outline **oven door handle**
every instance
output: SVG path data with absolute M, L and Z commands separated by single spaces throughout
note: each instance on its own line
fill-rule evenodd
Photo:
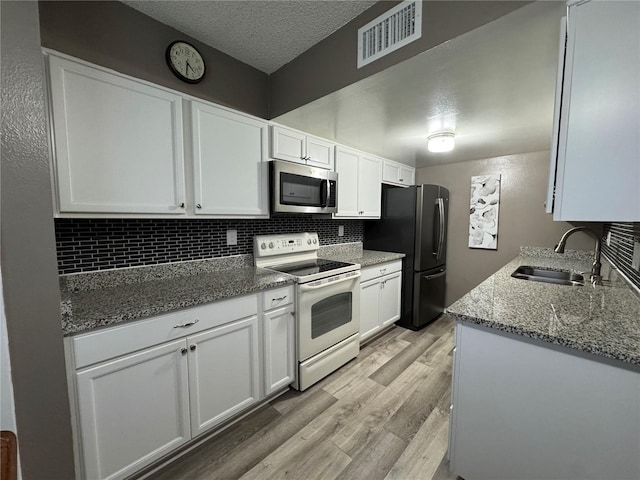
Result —
M 332 286 L 343 282 L 353 280 L 359 278 L 361 275 L 359 271 L 357 274 L 335 281 L 326 283 L 319 285 L 315 286 L 307 285 L 300 285 L 300 291 L 310 291 L 319 289 Z

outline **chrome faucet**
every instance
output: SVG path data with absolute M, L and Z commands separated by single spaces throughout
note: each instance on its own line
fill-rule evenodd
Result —
M 596 239 L 594 260 L 592 266 L 590 279 L 592 284 L 602 284 L 601 269 L 601 244 L 599 236 L 591 229 L 587 227 L 575 227 L 564 233 L 560 240 L 559 244 L 555 247 L 554 252 L 562 254 L 565 250 L 566 242 L 569 236 L 578 231 L 584 231 Z

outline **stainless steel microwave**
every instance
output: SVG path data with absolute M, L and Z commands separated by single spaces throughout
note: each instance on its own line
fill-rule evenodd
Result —
M 320 214 L 337 212 L 337 186 L 338 174 L 332 171 L 283 161 L 270 161 L 270 177 L 271 213 L 311 213 Z

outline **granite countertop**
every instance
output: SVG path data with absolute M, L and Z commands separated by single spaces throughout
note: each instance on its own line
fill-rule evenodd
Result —
M 127 272 L 101 272 L 111 274 L 111 283 L 95 274 L 98 278 L 94 281 L 76 278 L 61 277 L 62 330 L 65 336 L 161 314 L 180 309 L 208 303 L 227 298 L 253 293 L 267 289 L 294 283 L 292 277 L 259 268 L 247 266 L 210 271 L 199 271 L 155 278 L 157 272 L 140 278 L 139 271 L 148 269 L 162 269 L 158 266 Z M 117 273 L 129 273 L 138 274 L 135 279 L 128 278 L 124 279 Z M 77 285 L 82 281 L 86 285 Z
M 399 253 L 368 250 L 363 250 L 359 252 L 345 253 L 323 254 L 319 255 L 323 258 L 333 260 L 360 264 L 361 268 L 362 268 L 387 262 L 404 258 L 406 254 Z
M 128 269 L 67 275 L 60 276 L 62 319 L 63 335 L 68 336 L 121 323 L 145 318 L 216 301 L 294 283 L 292 276 L 254 267 L 252 254 L 239 256 Z M 363 251 L 361 243 L 321 247 L 319 257 L 359 264 L 363 267 L 403 258 L 405 254 L 371 251 Z
M 590 285 L 588 281 L 593 255 L 589 252 L 568 252 L 563 255 L 554 253 L 548 249 L 523 248 L 521 254 L 448 308 L 447 312 L 456 319 L 515 334 L 635 365 L 640 366 L 640 297 L 620 276 L 605 258 L 602 263 L 603 285 Z M 565 286 L 518 279 L 511 277 L 515 269 L 522 265 L 557 268 L 579 273 L 585 272 L 586 286 Z

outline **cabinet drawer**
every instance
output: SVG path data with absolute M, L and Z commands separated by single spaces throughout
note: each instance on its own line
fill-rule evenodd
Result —
M 286 287 L 280 288 L 267 291 L 263 293 L 263 310 L 265 311 L 291 304 L 294 299 L 294 286 L 288 286 Z
M 171 340 L 183 337 L 242 318 L 257 314 L 257 295 L 248 295 L 182 310 L 114 327 L 72 337 L 72 345 L 76 370 L 81 368 Z
M 378 277 L 392 273 L 398 272 L 402 270 L 402 260 L 395 260 L 393 261 L 384 263 L 363 268 L 362 267 L 361 274 L 361 283 Z

